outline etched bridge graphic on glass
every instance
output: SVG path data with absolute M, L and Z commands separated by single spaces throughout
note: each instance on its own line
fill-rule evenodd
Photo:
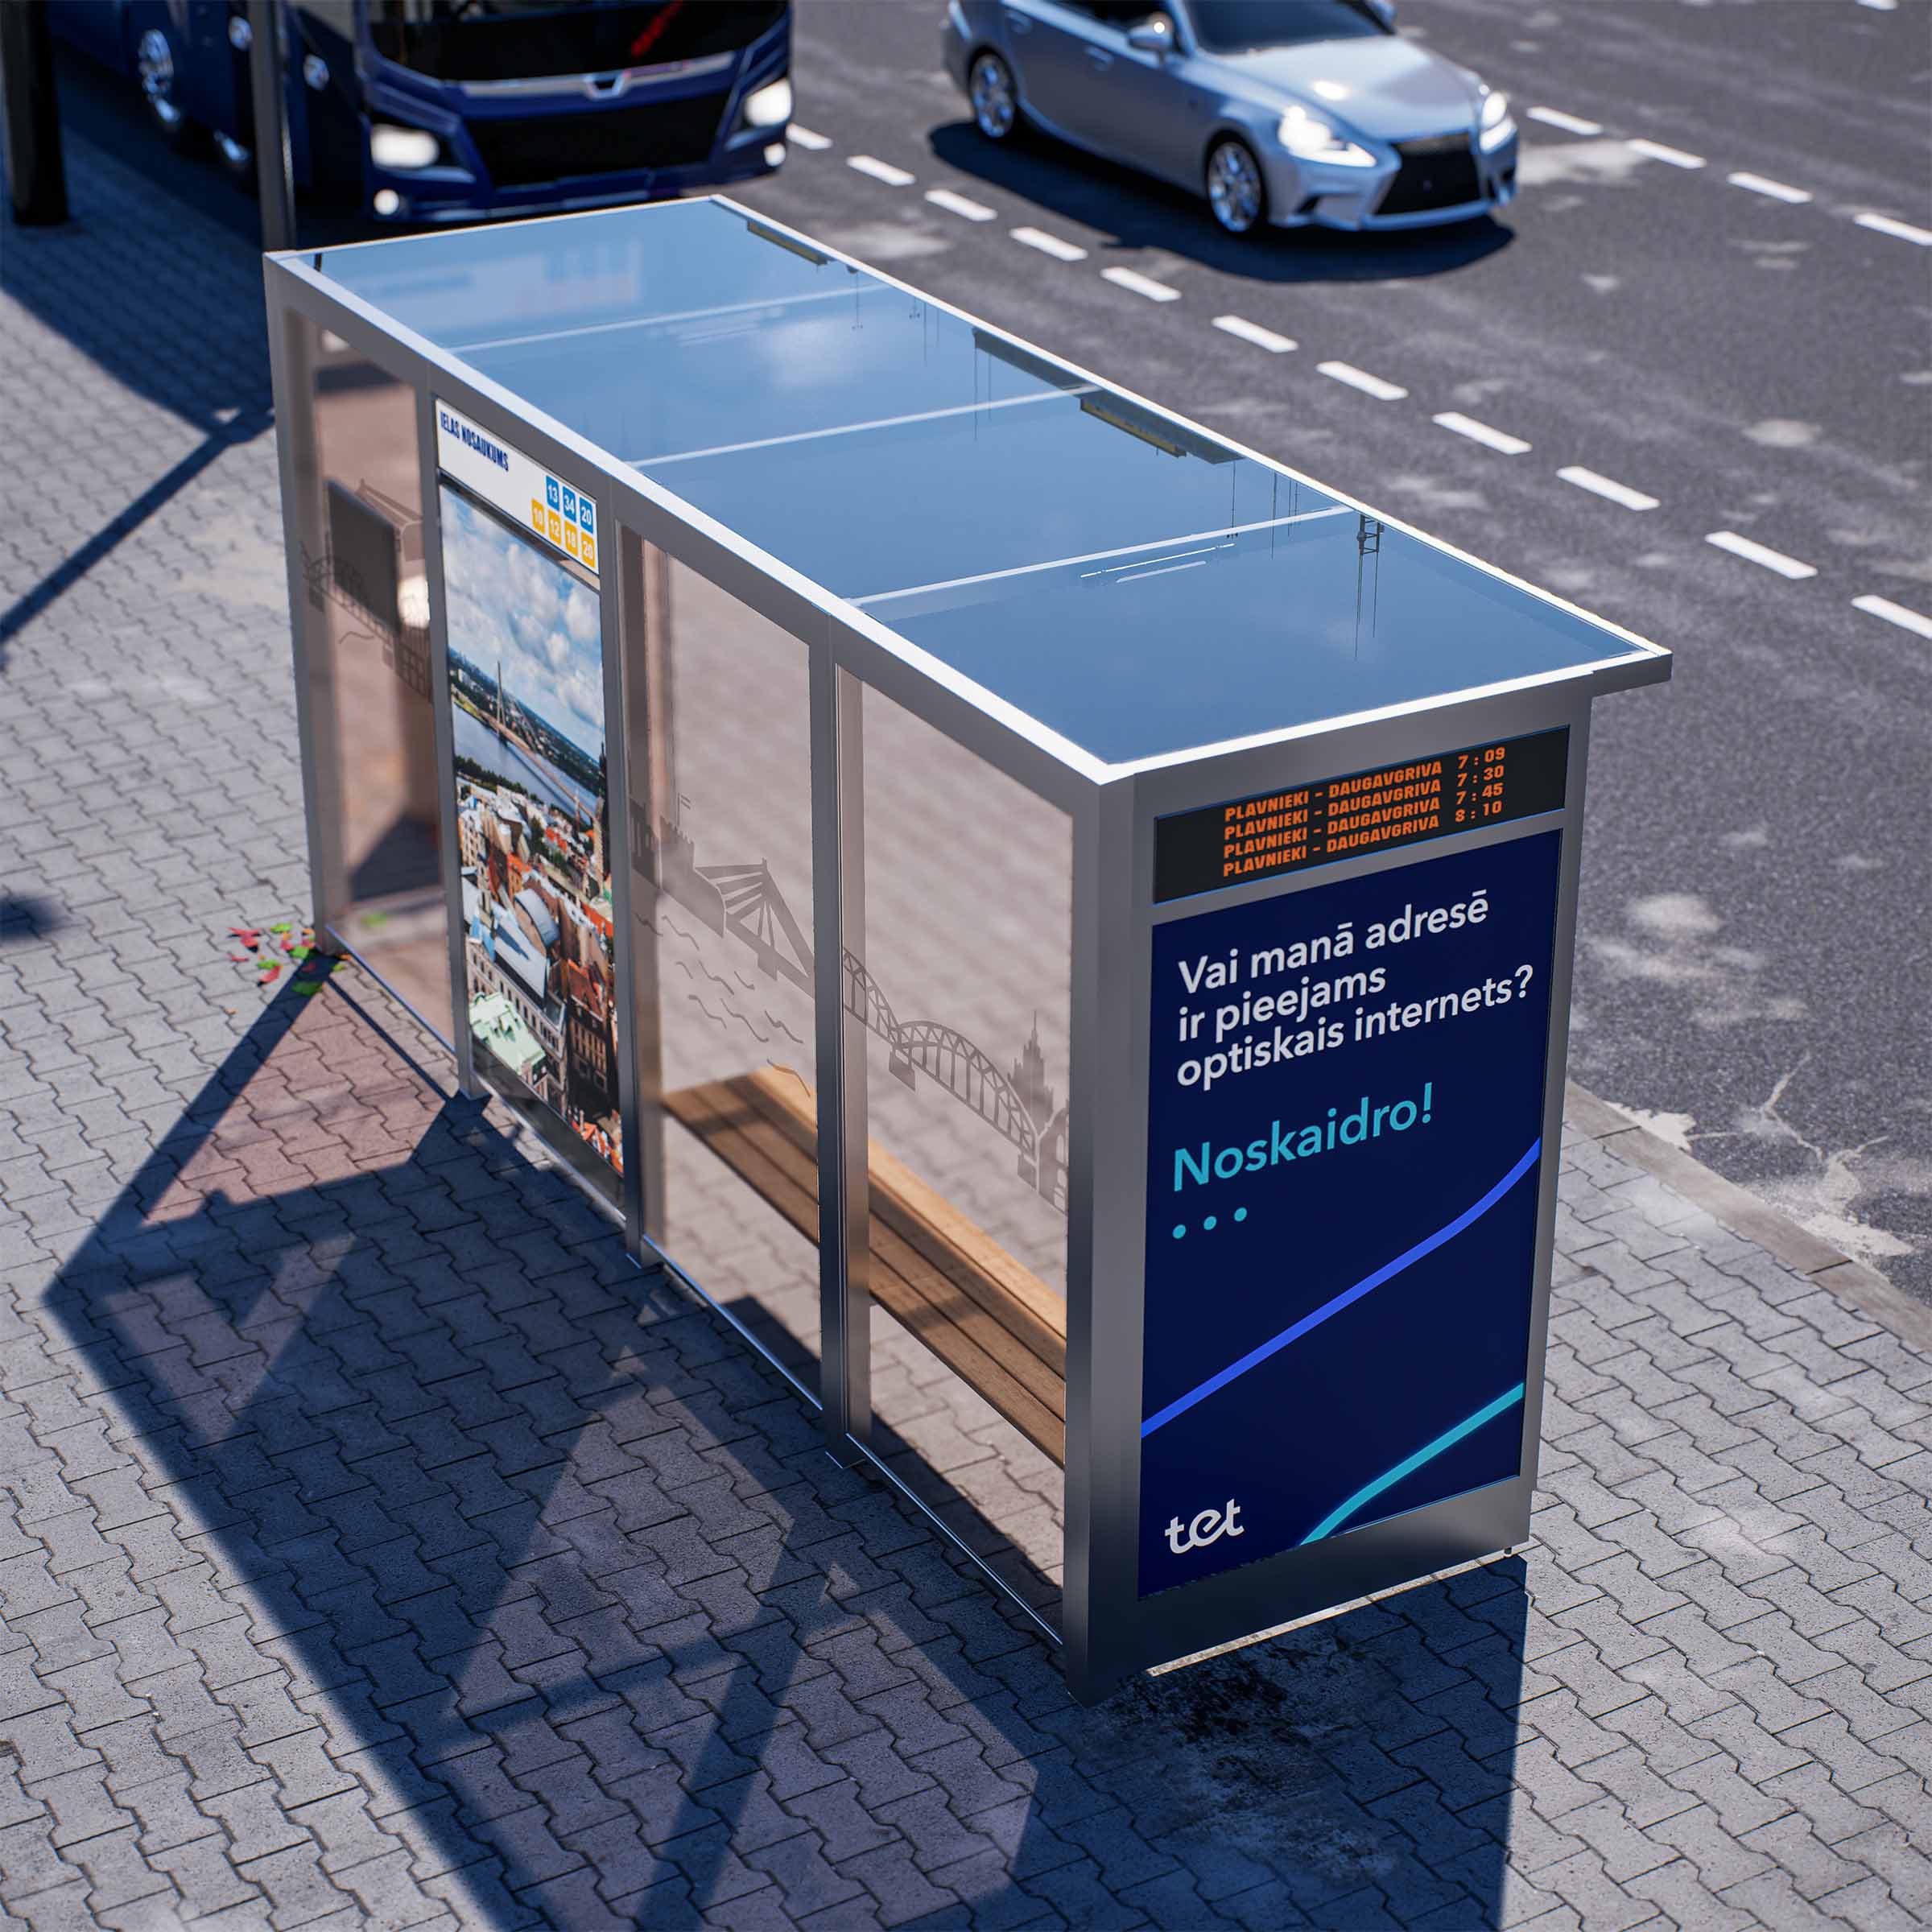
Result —
M 848 948 L 843 955 L 844 1009 L 888 1046 L 890 1072 L 910 1088 L 923 1074 L 1008 1140 L 1018 1150 L 1017 1171 L 1036 1192 L 1063 1212 L 1067 1208 L 1067 1104 L 1047 1082 L 1037 1025 L 1009 1069 L 1004 1071 L 990 1054 L 959 1030 L 935 1019 L 901 1020 L 882 986 L 862 960 Z M 784 978 L 808 993 L 813 987 L 814 955 L 808 936 L 791 910 L 766 863 L 699 865 L 693 841 L 668 822 L 660 838 L 638 840 L 641 857 L 655 852 L 662 890 L 718 932 L 729 932 L 747 946 L 767 976 Z

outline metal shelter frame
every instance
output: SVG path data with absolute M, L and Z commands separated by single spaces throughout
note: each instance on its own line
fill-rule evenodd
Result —
M 319 254 L 270 255 L 266 273 L 286 511 L 291 530 L 314 509 L 303 327 L 327 329 L 415 394 L 421 473 L 433 483 L 438 468 L 433 398 L 442 399 L 596 499 L 604 525 L 601 609 L 611 785 L 626 783 L 625 652 L 644 621 L 642 546 L 655 547 L 797 639 L 809 654 L 813 907 L 803 925 L 816 995 L 820 1386 L 780 1369 L 822 1413 L 827 1446 L 840 1462 L 866 1461 L 925 1509 L 871 1447 L 865 1040 L 870 991 L 849 969 L 863 954 L 861 695 L 875 690 L 1067 815 L 1072 836 L 1072 1019 L 1063 1182 L 1067 1227 L 1064 1587 L 1059 1629 L 1013 1600 L 1059 1642 L 1075 1694 L 1098 1699 L 1136 1671 L 1521 1542 L 1526 1537 L 1537 1460 L 1558 1164 L 1542 1163 L 1530 1364 L 1518 1477 L 1148 1598 L 1136 1599 L 1151 933 L 1199 905 L 1154 899 L 1154 823 L 1165 814 L 1439 753 L 1446 746 L 1568 727 L 1568 778 L 1562 812 L 1451 834 L 1429 849 L 1452 853 L 1563 828 L 1543 1125 L 1544 1146 L 1558 1144 L 1591 699 L 1669 677 L 1666 651 L 1591 617 L 1621 648 L 1600 661 L 1174 753 L 1110 764 L 1068 741 L 889 628 L 893 608 L 939 586 L 887 586 L 852 601 L 833 595 L 642 473 L 332 281 Z M 933 302 L 1024 364 L 1049 366 L 1132 412 L 1138 432 L 1212 444 L 1274 471 L 1289 487 L 1290 514 L 1255 530 L 1344 513 L 1356 516 L 1358 601 L 1373 598 L 1377 547 L 1386 526 L 1528 592 L 1518 580 L 942 303 Z M 344 888 L 330 856 L 325 729 L 299 663 L 302 752 L 318 937 L 340 946 Z M 618 1061 L 625 1161 L 618 1211 L 634 1256 L 652 1253 L 651 1146 L 660 1123 L 641 1104 L 640 1042 L 627 1037 Z M 634 1013 L 637 985 L 656 964 L 634 956 L 630 811 L 609 812 L 617 1011 Z M 423 518 L 438 760 L 448 799 L 452 770 L 442 533 L 433 513 Z M 1220 890 L 1213 903 L 1232 905 L 1402 867 L 1414 852 L 1386 850 Z M 1233 526 L 1030 567 L 1163 568 L 1241 534 Z M 463 923 L 456 825 L 446 809 L 443 829 L 453 985 L 463 985 Z M 483 1094 L 460 997 L 450 1042 L 463 1091 Z M 800 247 L 860 268 L 848 258 L 719 196 L 721 204 Z M 1309 483 L 1344 508 L 1298 512 L 1294 493 Z M 308 590 L 291 543 L 289 593 L 297 612 Z M 862 434 L 881 425 L 858 422 L 809 435 Z M 721 1283 L 691 1283 L 716 1308 Z

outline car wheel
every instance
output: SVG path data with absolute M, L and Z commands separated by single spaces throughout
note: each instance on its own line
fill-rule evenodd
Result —
M 1220 228 L 1230 235 L 1245 236 L 1265 225 L 1267 195 L 1257 160 L 1245 142 L 1231 137 L 1219 140 L 1208 152 L 1205 172 L 1205 190 L 1212 213 Z
M 168 35 L 159 27 L 151 27 L 142 34 L 136 47 L 135 69 L 150 119 L 163 137 L 171 143 L 184 143 L 192 127 L 179 104 L 176 87 L 177 64 Z
M 969 72 L 969 97 L 976 124 L 985 138 L 997 142 L 1009 139 L 1018 124 L 1017 89 L 1010 68 L 998 54 L 985 51 L 974 60 Z

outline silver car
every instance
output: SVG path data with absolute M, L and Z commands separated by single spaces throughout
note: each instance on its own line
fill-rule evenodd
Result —
M 948 0 L 942 38 L 947 64 L 989 140 L 1006 142 L 1023 121 L 1095 154 L 1129 164 L 1203 195 L 1221 228 L 1239 236 L 1271 225 L 1390 230 L 1469 220 L 1509 202 L 1515 192 L 1518 134 L 1506 99 L 1472 72 L 1396 35 L 1393 0 Z

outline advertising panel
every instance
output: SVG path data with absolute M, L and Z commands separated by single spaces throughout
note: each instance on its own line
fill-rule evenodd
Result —
M 1516 1476 L 1521 1466 L 1562 831 L 1554 829 L 1171 921 L 1154 931 L 1139 1581 L 1142 1597 Z
M 439 399 L 436 403 L 439 468 L 477 497 L 502 513 L 514 524 L 597 576 L 599 531 L 597 506 L 592 499 Z
M 601 597 L 581 564 L 572 569 L 520 522 L 501 514 L 444 477 L 440 492 L 469 1023 L 479 1071 L 516 1097 L 535 1101 L 619 1171 L 621 1154 Z

